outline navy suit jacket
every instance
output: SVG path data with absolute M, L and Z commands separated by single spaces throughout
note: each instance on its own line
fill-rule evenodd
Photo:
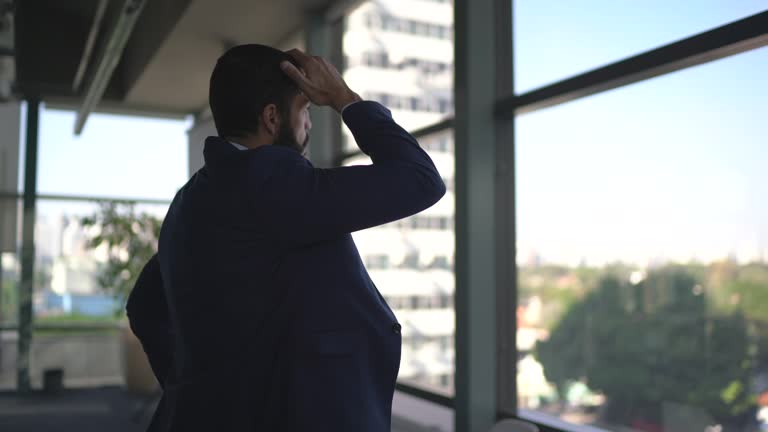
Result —
M 149 429 L 153 431 L 277 431 L 390 432 L 392 398 L 400 360 L 400 325 L 367 273 L 350 233 L 400 219 L 430 207 L 445 194 L 445 185 L 429 156 L 420 148 L 416 140 L 392 120 L 389 110 L 377 103 L 366 101 L 347 106 L 342 115 L 361 150 L 371 157 L 372 165 L 319 169 L 294 150 L 270 145 L 242 152 L 220 137 L 208 137 L 204 150 L 205 164 L 175 196 L 162 226 L 158 255 L 147 264 L 126 306 L 130 323 L 143 345 L 163 389 L 163 396 Z

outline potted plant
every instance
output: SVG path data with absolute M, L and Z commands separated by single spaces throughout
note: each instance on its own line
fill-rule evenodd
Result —
M 107 259 L 97 275 L 97 280 L 100 287 L 114 296 L 117 306 L 114 314 L 125 321 L 124 305 L 144 265 L 157 252 L 157 243 L 162 221 L 156 217 L 147 213 L 137 213 L 134 202 L 112 202 L 99 203 L 99 210 L 92 215 L 81 219 L 81 224 L 93 234 L 87 241 L 87 247 L 94 249 L 100 248 L 106 253 Z M 129 391 L 141 393 L 153 393 L 158 386 L 140 342 L 127 325 L 122 325 L 123 357 L 123 369 L 125 384 Z

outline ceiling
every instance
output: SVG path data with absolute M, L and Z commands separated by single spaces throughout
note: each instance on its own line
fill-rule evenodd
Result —
M 207 106 L 208 79 L 216 59 L 228 46 L 248 42 L 261 43 L 285 48 L 296 40 L 310 11 L 326 12 L 352 2 L 345 0 L 145 0 L 143 9 L 136 20 L 121 56 L 96 109 L 100 110 L 175 115 L 197 113 Z M 15 31 L 16 97 L 38 97 L 49 104 L 76 109 L 80 106 L 98 62 L 100 52 L 106 49 L 110 27 L 116 25 L 124 0 L 107 0 L 100 25 L 94 26 L 100 0 L 55 1 L 45 0 L 16 1 L 14 15 Z M 85 70 L 80 87 L 74 88 L 75 77 L 80 66 Z M 86 46 L 91 31 L 95 36 L 92 54 L 88 56 Z

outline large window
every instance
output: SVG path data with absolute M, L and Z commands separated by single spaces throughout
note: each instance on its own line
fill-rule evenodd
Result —
M 599 0 L 565 1 L 513 0 L 515 43 L 515 88 L 519 94 L 565 78 L 657 47 L 763 11 L 766 7 L 765 0 L 683 0 L 671 1 L 659 0 L 625 1 Z
M 32 341 L 30 373 L 33 387 L 41 387 L 44 369 L 55 368 L 63 369 L 66 386 L 86 386 L 123 383 L 122 361 L 124 353 L 117 325 L 121 320 L 126 297 L 138 272 L 157 246 L 147 227 L 160 224 L 167 210 L 168 204 L 145 204 L 141 205 L 100 203 L 84 201 L 42 199 L 38 201 L 35 229 L 35 271 L 32 297 L 35 329 Z M 132 246 L 126 247 L 127 241 L 109 250 L 105 243 L 97 247 L 91 241 L 99 234 L 108 230 L 119 235 L 120 225 L 127 223 L 132 224 Z M 15 385 L 15 370 L 7 363 L 0 373 L 0 385 Z M 15 345 L 8 344 L 6 352 L 9 360 L 14 360 Z M 87 222 L 88 218 L 96 218 L 94 225 Z
M 187 179 L 187 121 L 94 114 L 80 137 L 73 136 L 74 112 L 42 109 L 40 115 L 40 133 L 38 159 L 38 196 L 34 231 L 35 261 L 32 290 L 33 330 L 30 358 L 30 375 L 33 388 L 41 388 L 45 370 L 61 369 L 66 387 L 95 386 L 123 383 L 124 362 L 130 361 L 136 350 L 119 331 L 126 296 L 143 264 L 156 249 L 155 232 L 165 215 L 171 198 Z M 2 288 L 0 294 L 0 376 L 0 388 L 15 388 L 18 356 L 16 331 L 19 321 L 20 250 L 23 239 L 19 234 L 17 252 L 2 254 Z M 92 241 L 100 234 L 109 232 L 116 242 L 97 245 Z M 125 198 L 139 199 L 139 204 L 116 201 Z
M 76 137 L 72 131 L 75 120 L 75 113 L 71 111 L 52 110 L 42 109 L 40 123 L 40 134 L 38 191 L 42 194 L 56 194 L 161 199 L 170 200 L 178 189 L 188 179 L 186 130 L 190 127 L 188 121 L 102 114 L 94 114 L 89 120 L 81 135 Z
M 516 118 L 517 226 L 519 279 L 518 339 L 518 390 L 520 411 L 553 414 L 570 423 L 595 425 L 611 431 L 752 431 L 765 426 L 768 391 L 768 175 L 768 125 L 761 119 L 768 118 L 768 83 L 763 76 L 768 69 L 768 47 L 748 52 Z M 723 19 L 751 2 L 740 2 L 727 14 L 715 14 Z M 675 31 L 689 32 L 690 28 L 680 24 Z M 593 40 L 587 47 L 601 47 Z

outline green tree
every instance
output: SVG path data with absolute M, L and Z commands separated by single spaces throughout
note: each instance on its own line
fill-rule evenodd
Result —
M 107 202 L 100 204 L 99 210 L 92 215 L 81 219 L 83 226 L 87 228 L 93 228 L 94 233 L 88 241 L 87 246 L 91 248 L 106 247 L 108 256 L 107 264 L 102 267 L 98 275 L 98 284 L 104 289 L 112 293 L 118 301 L 118 309 L 114 312 L 118 315 L 123 313 L 123 305 L 143 267 L 157 250 L 157 243 L 162 222 L 158 218 L 146 213 L 136 213 L 135 204 L 130 202 Z
M 749 352 L 750 343 L 747 322 L 740 312 L 714 317 L 707 314 L 706 298 L 698 281 L 682 267 L 668 267 L 649 274 L 645 280 L 635 285 L 615 276 L 604 277 L 584 299 L 572 306 L 551 332 L 550 338 L 537 346 L 537 357 L 544 367 L 547 378 L 563 391 L 570 382 L 583 381 L 593 390 L 602 392 L 607 399 L 603 422 L 630 424 L 635 421 L 660 423 L 663 403 L 670 402 L 699 407 L 724 424 L 731 424 L 754 407 L 754 400 L 749 393 L 749 380 L 752 369 Z

